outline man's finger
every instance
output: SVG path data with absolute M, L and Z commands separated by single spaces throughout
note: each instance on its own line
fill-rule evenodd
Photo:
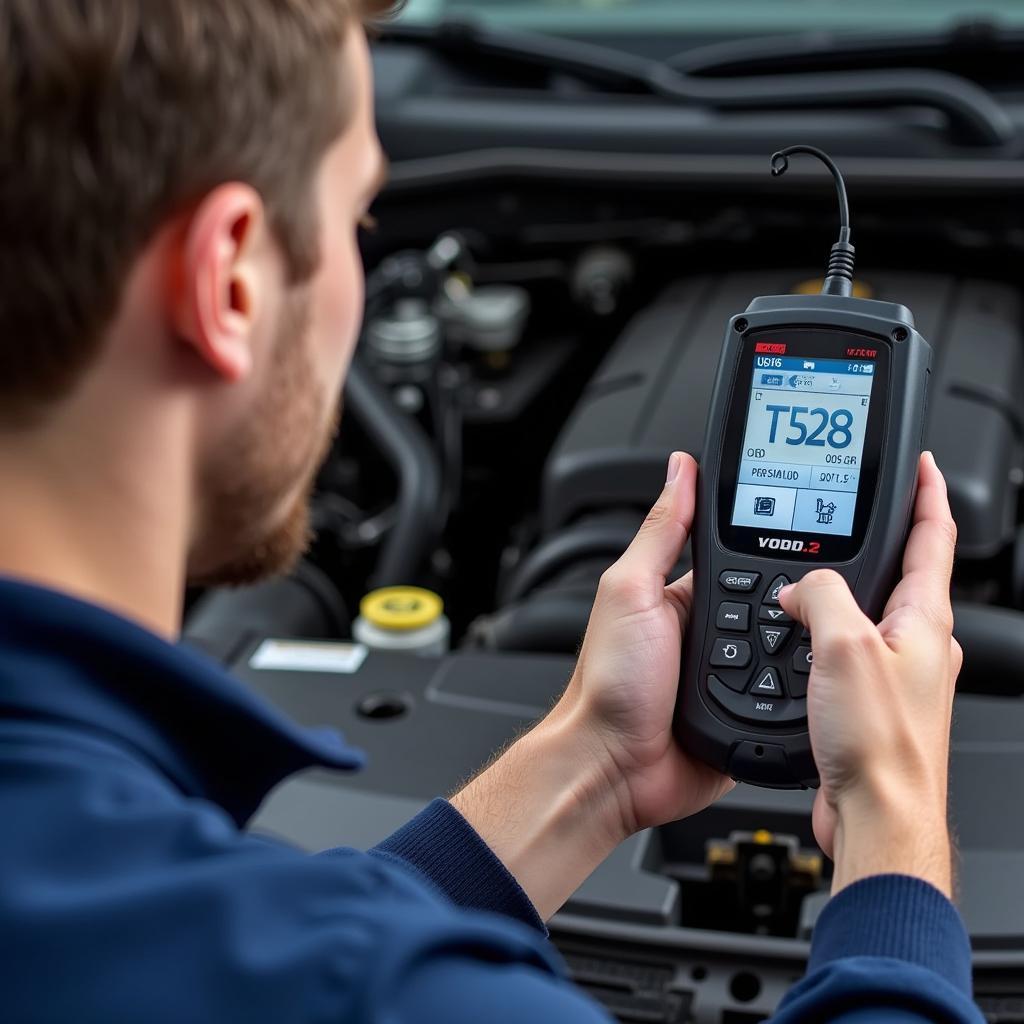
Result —
M 927 619 L 944 629 L 951 628 L 950 582 L 956 543 L 956 530 L 949 506 L 945 482 L 930 452 L 921 459 L 919 485 L 913 525 L 906 548 L 903 563 L 903 578 L 894 591 L 885 609 L 885 618 L 906 607 L 922 613 Z
M 693 572 L 692 570 L 683 577 L 669 584 L 665 589 L 666 595 L 676 608 L 679 614 L 681 626 L 685 629 L 688 624 L 693 602 Z
M 615 567 L 615 571 L 637 578 L 665 578 L 676 565 L 692 526 L 696 496 L 697 464 L 690 455 L 675 452 L 669 464 L 668 479 L 662 494 L 630 546 Z
M 859 637 L 875 632 L 875 627 L 858 606 L 844 578 L 830 570 L 818 570 L 810 573 L 797 583 L 784 588 L 780 593 L 779 598 L 784 610 L 806 626 L 811 631 L 815 653 L 826 650 L 836 642 L 856 641 Z

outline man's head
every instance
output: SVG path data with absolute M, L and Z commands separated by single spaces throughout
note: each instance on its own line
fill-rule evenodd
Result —
M 79 406 L 102 418 L 107 410 L 89 401 L 121 382 L 126 400 L 148 393 L 189 451 L 188 554 L 192 578 L 212 582 L 245 582 L 286 567 L 305 546 L 309 489 L 336 422 L 338 391 L 355 342 L 362 305 L 362 272 L 355 231 L 379 185 L 383 161 L 374 130 L 369 60 L 362 20 L 382 14 L 392 4 L 375 0 L 0 0 L 0 428 L 23 436 L 53 428 Z M 160 431 L 156 445 L 168 445 L 168 432 Z

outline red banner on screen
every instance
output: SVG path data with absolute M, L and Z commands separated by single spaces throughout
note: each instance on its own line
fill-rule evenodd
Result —
M 755 343 L 755 353 L 762 354 L 783 355 L 786 353 L 787 347 L 785 343 Z

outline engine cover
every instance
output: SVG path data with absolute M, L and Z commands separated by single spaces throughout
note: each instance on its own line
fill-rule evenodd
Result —
M 633 320 L 595 375 L 554 450 L 546 470 L 542 508 L 544 533 L 550 533 L 596 510 L 629 507 L 644 511 L 661 488 L 666 458 L 673 449 L 686 450 L 698 457 L 703 453 L 705 424 L 725 323 L 758 295 L 787 294 L 815 274 L 800 270 L 749 272 L 691 278 L 676 284 Z M 913 310 L 919 329 L 935 351 L 925 439 L 947 478 L 953 512 L 959 525 L 959 557 L 981 560 L 996 555 L 1013 540 L 1021 460 L 1021 421 L 1015 407 L 1024 382 L 1020 295 L 1014 288 L 996 283 L 936 275 L 882 272 L 862 275 L 874 298 L 901 303 Z

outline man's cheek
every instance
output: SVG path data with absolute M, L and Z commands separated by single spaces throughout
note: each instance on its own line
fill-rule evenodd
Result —
M 336 254 L 337 258 L 325 261 L 324 274 L 320 283 L 317 321 L 318 347 L 321 351 L 323 360 L 332 372 L 339 373 L 348 365 L 357 342 L 363 315 L 365 291 L 361 263 L 357 249 L 353 245 L 350 251 Z

